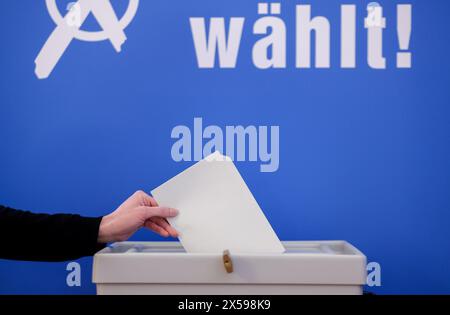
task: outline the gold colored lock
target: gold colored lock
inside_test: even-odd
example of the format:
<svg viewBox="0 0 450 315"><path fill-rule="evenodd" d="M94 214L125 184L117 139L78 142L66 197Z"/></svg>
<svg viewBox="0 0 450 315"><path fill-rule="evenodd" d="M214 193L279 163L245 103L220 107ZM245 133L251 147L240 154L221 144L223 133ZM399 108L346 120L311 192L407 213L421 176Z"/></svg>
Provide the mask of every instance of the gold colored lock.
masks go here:
<svg viewBox="0 0 450 315"><path fill-rule="evenodd" d="M233 271L233 264L231 258L231 256L229 250L225 250L223 253L223 261L225 269L227 273L232 273Z"/></svg>

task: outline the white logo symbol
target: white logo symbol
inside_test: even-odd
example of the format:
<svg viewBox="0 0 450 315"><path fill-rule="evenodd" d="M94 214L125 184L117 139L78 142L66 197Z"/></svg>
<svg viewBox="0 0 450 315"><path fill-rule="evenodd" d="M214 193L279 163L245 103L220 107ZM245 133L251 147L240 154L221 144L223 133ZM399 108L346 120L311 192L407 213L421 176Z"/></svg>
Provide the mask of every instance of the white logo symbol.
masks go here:
<svg viewBox="0 0 450 315"><path fill-rule="evenodd" d="M67 11L70 11L67 13L66 20L68 25L71 26L81 27L81 8L79 4L75 2L69 2L67 6Z"/></svg>
<svg viewBox="0 0 450 315"><path fill-rule="evenodd" d="M56 27L45 43L35 61L36 66L35 71L36 75L40 80L48 77L71 42L75 38L84 41L100 41L109 39L117 52L121 52L121 46L125 42L126 38L124 31L134 17L138 8L139 0L130 0L126 11L122 18L118 19L109 0L81 0L71 3L67 6L68 13L63 17L60 13L56 4L56 0L46 0L47 8L51 17L56 24ZM102 28L102 31L93 32L89 32L79 29L90 13L92 13Z"/></svg>

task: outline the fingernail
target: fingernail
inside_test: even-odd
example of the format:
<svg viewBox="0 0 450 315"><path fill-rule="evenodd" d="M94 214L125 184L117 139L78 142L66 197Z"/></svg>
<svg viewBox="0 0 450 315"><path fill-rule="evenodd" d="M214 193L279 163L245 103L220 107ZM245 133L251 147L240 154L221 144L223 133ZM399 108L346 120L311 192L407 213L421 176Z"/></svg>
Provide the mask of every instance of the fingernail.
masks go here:
<svg viewBox="0 0 450 315"><path fill-rule="evenodd" d="M171 208L171 213L174 217L175 216L179 214L179 211L177 209Z"/></svg>

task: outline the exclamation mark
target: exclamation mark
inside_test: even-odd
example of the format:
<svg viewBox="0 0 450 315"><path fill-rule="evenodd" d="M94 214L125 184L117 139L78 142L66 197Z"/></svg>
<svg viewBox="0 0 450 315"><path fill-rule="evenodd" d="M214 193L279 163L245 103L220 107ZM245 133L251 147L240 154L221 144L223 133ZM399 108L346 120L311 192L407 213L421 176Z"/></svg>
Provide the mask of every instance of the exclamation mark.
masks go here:
<svg viewBox="0 0 450 315"><path fill-rule="evenodd" d="M408 52L410 43L412 24L412 5L408 4L402 4L397 6L397 29L399 42L399 46L401 51L397 53L397 68L411 68L411 62L412 56L411 52Z"/></svg>

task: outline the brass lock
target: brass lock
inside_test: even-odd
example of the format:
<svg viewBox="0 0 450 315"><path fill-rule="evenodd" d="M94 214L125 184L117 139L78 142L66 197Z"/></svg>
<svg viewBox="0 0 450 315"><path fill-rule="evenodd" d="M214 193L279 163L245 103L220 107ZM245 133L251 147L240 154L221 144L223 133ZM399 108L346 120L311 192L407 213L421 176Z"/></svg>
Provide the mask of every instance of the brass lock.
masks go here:
<svg viewBox="0 0 450 315"><path fill-rule="evenodd" d="M223 262L225 269L227 273L232 273L233 271L233 264L231 258L231 256L229 250L225 250L223 253Z"/></svg>

